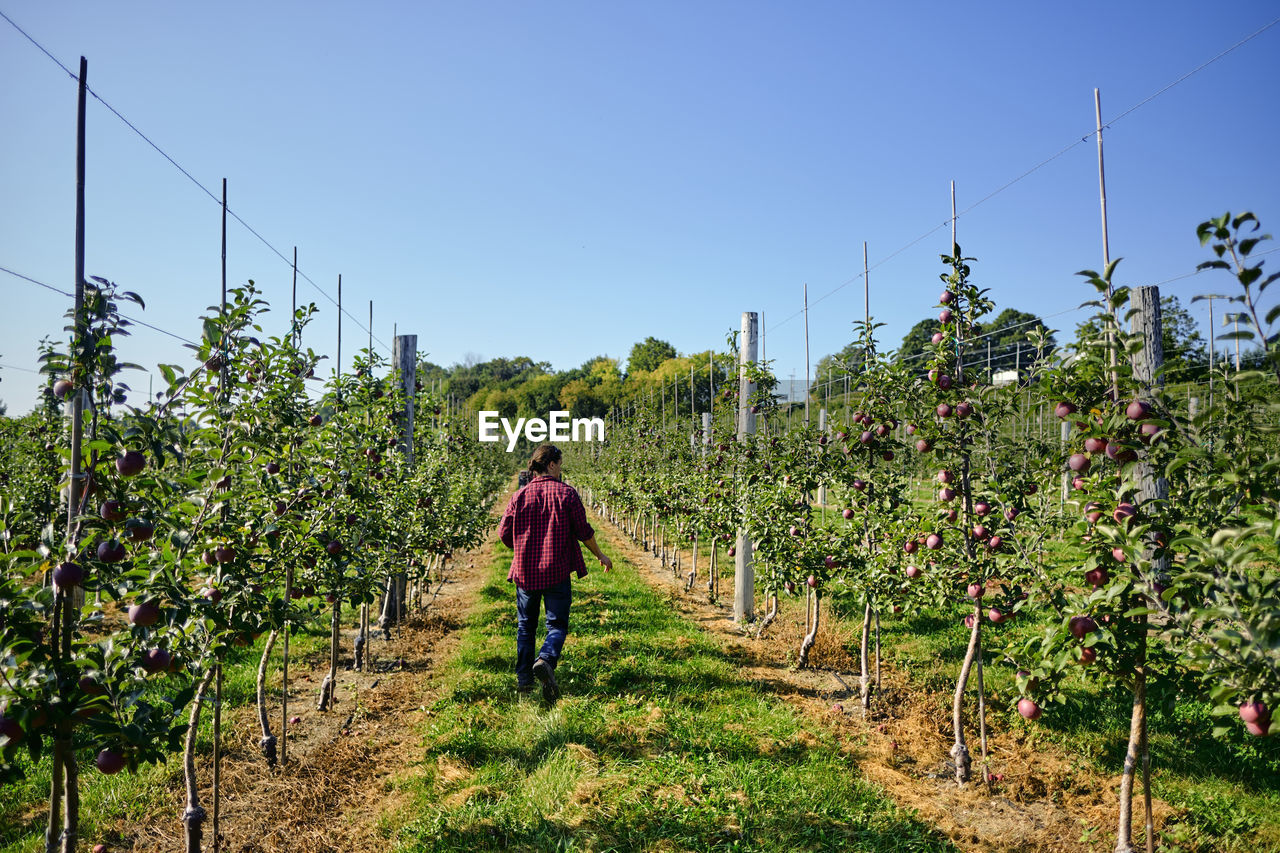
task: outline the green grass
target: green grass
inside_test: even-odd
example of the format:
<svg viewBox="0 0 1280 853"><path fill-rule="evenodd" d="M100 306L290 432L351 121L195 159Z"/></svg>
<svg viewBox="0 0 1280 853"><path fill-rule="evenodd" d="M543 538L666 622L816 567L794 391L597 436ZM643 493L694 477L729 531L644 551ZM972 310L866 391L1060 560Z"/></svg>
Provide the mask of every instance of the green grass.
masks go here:
<svg viewBox="0 0 1280 853"><path fill-rule="evenodd" d="M1170 693L1151 693L1148 704L1153 795L1182 811L1165 830L1165 850L1228 853L1280 849L1280 738L1254 738L1235 725L1224 739L1213 738L1209 704ZM1129 732L1132 695L1122 689L1107 690L1079 675L1064 683L1065 705L1050 705L1037 723L1025 723L1011 707L1017 696L1014 668L1002 662L1001 648L1018 644L1042 630L1035 614L986 631L985 680L990 715L1002 718L1007 727L1024 729L1031 737L1080 758L1102 774L1121 774ZM940 714L946 715L970 631L960 623L965 610L958 605L948 611L924 610L900 617L886 618L882 624L882 646L889 665L909 676L910 687L935 694Z"/></svg>
<svg viewBox="0 0 1280 853"><path fill-rule="evenodd" d="M171 812L175 824L179 821L185 801L173 794L171 786L182 779L182 754L170 755L163 765L142 765L136 774L126 772L106 777L94 768L96 749L77 750L80 779L81 810L80 835L83 850L106 837L121 821L125 824L140 822L159 812ZM33 765L22 751L18 760L26 775L22 781L0 788L0 853L35 853L44 849L44 833L47 821L51 763L46 751L44 759ZM224 668L223 688L224 714L242 706L253 704L256 698L256 674L266 636L253 646L233 650ZM291 660L296 663L314 657L328 659L328 621L326 617L292 635L290 643ZM213 735L212 707L207 703L202 713L197 743L197 770L206 773L200 765L212 755ZM279 680L280 642L273 652L272 676ZM189 719L189 706L183 710L183 720ZM277 719L279 707L277 689L275 712ZM162 695L161 687L156 687L156 696ZM278 718L272 725L278 730Z"/></svg>
<svg viewBox="0 0 1280 853"><path fill-rule="evenodd" d="M571 631L557 675L565 695L551 708L536 699L517 700L514 688L514 591L504 580L509 558L495 560L458 654L442 673L442 696L430 710L422 776L410 782L415 819L389 831L403 851L540 850L798 850L940 851L953 849L945 839L861 779L856 764L827 733L806 730L805 722L783 701L744 680L731 659L711 639L675 614L668 600L653 591L613 554L617 571L575 582Z"/></svg>

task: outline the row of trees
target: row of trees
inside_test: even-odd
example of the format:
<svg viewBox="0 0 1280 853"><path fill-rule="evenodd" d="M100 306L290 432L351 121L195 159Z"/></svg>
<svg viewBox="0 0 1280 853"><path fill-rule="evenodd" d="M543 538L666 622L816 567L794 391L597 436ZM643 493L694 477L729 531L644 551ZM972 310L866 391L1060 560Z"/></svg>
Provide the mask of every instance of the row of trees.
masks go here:
<svg viewBox="0 0 1280 853"><path fill-rule="evenodd" d="M49 378L41 410L4 428L10 436L0 488L5 557L0 582L0 786L47 759L53 763L46 850L74 851L78 840L80 772L87 762L106 775L183 752L187 778L187 848L199 850L205 814L195 783L195 734L207 695L219 691L221 668L231 650L266 634L258 688L261 744L267 764L276 764L278 742L267 714L264 681L277 636L282 638L286 673L289 632L323 617L331 626L330 667L317 700L322 711L334 703L343 605L359 613L354 661L364 663L374 619L385 630L405 612L406 588L427 583L453 550L476 544L490 524L489 507L504 476L505 460L464 436L464 429L439 417L441 409L413 376L402 377L368 351L355 360L355 373L317 382L318 355L300 344L314 305L296 312L282 336L265 335L266 307L251 282L201 319L202 335L191 365L160 365L164 389L141 406L132 406L118 349L129 328L118 305L142 299L100 278L85 286L83 310L69 312L70 348L41 356ZM63 404L84 416L63 417Z"/></svg>
<svg viewBox="0 0 1280 853"><path fill-rule="evenodd" d="M714 544L753 573L766 605L757 616L761 629L770 622L778 595L805 595L808 616L797 659L804 666L818 630L823 596L851 596L864 612L861 657L864 708L873 697L867 639L883 615L926 606L956 613L970 630L954 693L952 758L958 783L970 781L975 757L965 732L968 685L976 678L978 758L988 778L983 660L1008 660L1018 671L1012 710L1033 721L1064 700L1064 685L1075 676L1132 693L1133 709L1121 788L1116 850L1133 851L1135 779L1148 773L1147 697L1150 692L1209 701L1219 736L1235 725L1264 737L1280 694L1277 660L1280 544L1280 336L1272 332L1280 307L1262 313L1261 295L1276 278L1251 259L1261 239L1255 218L1248 214L1205 221L1197 232L1216 257L1204 266L1227 269L1236 280L1250 335L1263 349L1266 371L1219 376L1222 392L1194 413L1162 389L1160 301L1154 287L1136 292L1113 284L1114 267L1084 274L1095 290L1097 312L1072 361L1055 358L1048 335L1033 329L1024 344L1030 355L1026 388L997 387L972 366L986 350L978 335L994 305L971 280L971 260L958 249L946 256L935 336L917 363L881 355L869 327L859 326L857 344L866 355L852 392L849 416L828 428L770 432L773 399L766 365L747 369L759 390L740 401L736 385L717 402L726 412L692 446L685 426L665 428L653 410L614 429L607 444L574 462L582 484L600 509L647 543ZM1068 441L1006 428L1028 391L1071 427ZM1048 539L1063 540L1079 557L1079 563L1053 566L1044 556ZM738 436L738 418L745 408L764 416L765 432ZM841 516L828 526L810 500L822 488ZM914 500L909 483L923 473L935 484L934 500ZM1001 636L1001 625L1032 621L1019 642Z"/></svg>

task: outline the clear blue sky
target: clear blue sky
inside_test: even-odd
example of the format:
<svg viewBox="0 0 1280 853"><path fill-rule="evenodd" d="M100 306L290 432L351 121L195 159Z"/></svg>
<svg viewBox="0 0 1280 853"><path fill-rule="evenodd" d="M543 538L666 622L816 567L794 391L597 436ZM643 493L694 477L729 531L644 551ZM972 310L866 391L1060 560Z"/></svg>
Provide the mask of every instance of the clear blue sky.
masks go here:
<svg viewBox="0 0 1280 853"><path fill-rule="evenodd" d="M527 355L565 370L601 353L624 358L634 342L655 334L685 353L720 346L745 309L765 312L767 354L782 377L805 375L801 288L810 287L811 362L845 345L862 310L862 241L869 243L871 308L892 348L913 323L933 313L950 212L949 181L957 182L959 241L999 306L1037 312L1069 336L1091 291L1074 272L1102 266L1092 89L1100 86L1106 123L1280 16L1276 2L1041 3L671 2L91 3L0 0L0 9L71 69L87 56L90 86L211 191L228 178L231 208L286 256L297 245L301 270L333 296L342 273L345 306L363 324L373 300L377 338L413 332L432 361L448 365L475 357ZM1196 292L1236 292L1225 274L1186 277L1205 256L1193 235L1196 223L1227 210L1252 209L1279 234L1280 24L1116 121L1105 134L1111 248L1122 284L1159 284L1186 304ZM89 101L87 269L143 294L149 323L195 338L198 314L218 300L220 207L97 101ZM75 82L5 21L0 23L0 265L67 290L73 286ZM64 298L0 272L0 397L16 415L33 405L37 340L62 334ZM258 281L283 320L290 300L290 267L233 220L229 238L229 282ZM122 355L147 365L184 358L176 340L139 328ZM323 309L309 343L333 356L337 311L305 281L298 293ZM350 320L344 321L344 364L367 336ZM1066 148L1066 152L976 207L971 206Z"/></svg>

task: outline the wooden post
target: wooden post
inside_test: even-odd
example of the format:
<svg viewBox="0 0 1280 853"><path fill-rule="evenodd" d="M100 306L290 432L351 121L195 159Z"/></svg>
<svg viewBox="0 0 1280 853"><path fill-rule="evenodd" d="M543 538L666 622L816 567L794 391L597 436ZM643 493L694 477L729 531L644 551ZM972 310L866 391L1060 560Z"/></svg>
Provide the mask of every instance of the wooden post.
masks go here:
<svg viewBox="0 0 1280 853"><path fill-rule="evenodd" d="M399 373L405 408L400 412L401 438L399 447L411 467L414 461L414 449L413 440L415 413L415 404L417 335L397 335L393 340L392 364ZM390 625L398 623L405 608L403 600L407 583L407 572L401 571L388 576L378 625L387 640L390 636Z"/></svg>
<svg viewBox="0 0 1280 853"><path fill-rule="evenodd" d="M53 741L48 823L46 831L46 850L75 850L79 813L78 773L70 723L58 725ZM74 321L76 339L83 336L85 208L87 60L82 55L79 75L77 126ZM75 558L77 545L73 520L80 512L83 472L81 465L83 408L89 377L73 375L69 378L76 384L68 405L71 419L71 459L67 497L67 530L68 558ZM55 590L52 646L58 665L69 667L72 628L83 605L82 587L69 594ZM59 817L63 825L59 831Z"/></svg>
<svg viewBox="0 0 1280 853"><path fill-rule="evenodd" d="M393 367L399 371L401 386L405 407L401 413L401 435L400 448L410 466L414 464L414 449L413 442L415 417L416 359L416 335L404 335L393 338Z"/></svg>
<svg viewBox="0 0 1280 853"><path fill-rule="evenodd" d="M809 409L810 361L809 338L808 313L807 288L807 282L803 289L804 297L804 317L806 362L805 379L804 416L804 423L807 428L809 422Z"/></svg>
<svg viewBox="0 0 1280 853"><path fill-rule="evenodd" d="M342 275L339 273L337 287L337 337L336 356L335 379L340 378L342 372L341 368L342 332ZM337 395L341 397L340 390Z"/></svg>
<svg viewBox="0 0 1280 853"><path fill-rule="evenodd" d="M957 241L957 224L956 205L955 182L953 179L950 183L951 207L952 211L951 224L951 245L953 254Z"/></svg>
<svg viewBox="0 0 1280 853"><path fill-rule="evenodd" d="M746 436L755 432L755 416L750 409L749 398L755 393L755 384L747 377L747 364L755 364L758 341L757 316L755 312L744 312L742 316L742 331L739 350L739 398L738 441L746 441ZM749 533L744 527L738 530L735 560L735 580L733 618L736 623L752 622L754 618L754 569L752 559L752 545ZM745 484L740 483L739 488L745 488ZM739 499L744 499L740 492Z"/></svg>
<svg viewBox="0 0 1280 853"><path fill-rule="evenodd" d="M820 433L824 434L828 432L828 424L827 409L824 407L819 410L818 428ZM818 487L817 496L817 500L822 510L824 522L825 520L826 496L826 486L824 481Z"/></svg>
<svg viewBox="0 0 1280 853"><path fill-rule="evenodd" d="M85 243L86 114L87 60L81 56L79 84L77 136L74 284L74 314L75 334L78 338L84 334L83 326ZM83 439L83 421L84 389L89 377L71 376L75 386L69 405L71 422L70 426L71 452L67 515L67 537L72 535L74 518L78 515L81 501L83 472L81 462L81 447ZM76 543L68 541L73 549Z"/></svg>
<svg viewBox="0 0 1280 853"><path fill-rule="evenodd" d="M867 246L867 242L864 241L863 249L864 261L864 318L868 327L870 324L869 298L869 272Z"/></svg>
<svg viewBox="0 0 1280 853"><path fill-rule="evenodd" d="M1116 850L1120 853L1132 850L1132 800L1134 776L1140 766L1144 784L1145 824L1146 847L1149 853L1155 849L1149 774L1148 726L1146 712L1146 615L1136 617L1139 629L1133 674L1133 701L1130 733L1121 780L1119 826ZM1142 335L1144 345L1133 357L1133 374L1144 395L1161 382L1158 372L1163 363L1161 306L1158 287L1136 287L1132 293L1130 306L1133 311L1131 332ZM1138 497L1144 512L1160 514L1162 505L1168 501L1168 483L1143 454L1138 464ZM1157 578L1167 576L1170 567L1168 557L1155 558L1155 546L1149 540L1142 560L1151 564L1151 576L1135 578L1140 589L1152 587Z"/></svg>
<svg viewBox="0 0 1280 853"><path fill-rule="evenodd" d="M1100 106L1100 89L1094 88L1098 168L1100 196L1104 272L1110 265L1109 242L1105 180L1102 128ZM1117 354L1115 344L1116 320L1114 310L1110 303L1114 291L1109 284L1107 292L1108 305L1107 310L1109 318L1107 332L1112 396L1118 399Z"/></svg>

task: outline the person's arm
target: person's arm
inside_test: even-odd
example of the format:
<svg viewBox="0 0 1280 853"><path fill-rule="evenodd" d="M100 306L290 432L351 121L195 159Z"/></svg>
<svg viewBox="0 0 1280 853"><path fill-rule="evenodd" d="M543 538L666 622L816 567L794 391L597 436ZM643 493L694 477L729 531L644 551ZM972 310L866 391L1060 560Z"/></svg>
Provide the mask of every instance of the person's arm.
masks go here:
<svg viewBox="0 0 1280 853"><path fill-rule="evenodd" d="M612 567L612 560L602 552L593 533L584 543L588 548L597 558L604 568L607 573Z"/></svg>
<svg viewBox="0 0 1280 853"><path fill-rule="evenodd" d="M514 548L514 520L513 522L514 511L513 506L516 501L516 495L513 495L508 504L500 522L499 529L499 538L508 548Z"/></svg>

